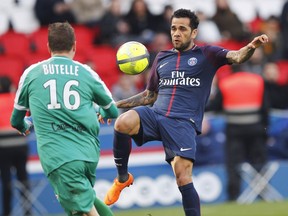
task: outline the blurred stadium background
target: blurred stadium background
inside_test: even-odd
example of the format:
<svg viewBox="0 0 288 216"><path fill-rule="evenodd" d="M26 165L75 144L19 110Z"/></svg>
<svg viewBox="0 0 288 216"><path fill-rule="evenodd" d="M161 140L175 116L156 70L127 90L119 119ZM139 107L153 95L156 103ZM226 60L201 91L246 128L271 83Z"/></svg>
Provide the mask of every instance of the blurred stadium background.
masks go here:
<svg viewBox="0 0 288 216"><path fill-rule="evenodd" d="M247 215L260 216L281 216L288 215L287 202L282 202L288 199L288 189L287 185L288 173L288 110L271 110L270 117L269 139L267 145L269 156L269 162L262 174L257 176L249 164L244 164L243 169L242 193L237 203L227 203L226 185L227 181L224 165L224 156L223 147L225 140L225 135L223 130L225 123L223 116L211 114L208 119L212 127L212 134L208 136L197 157L202 160L195 166L194 173L195 184L203 204L203 216ZM131 171L135 177L135 183L124 191L120 199L113 207L117 215L166 215L182 215L181 198L170 168L164 161L164 156L160 142L152 142L139 149L134 145L130 162ZM16 88L23 70L31 64L49 57L46 46L47 29L32 22L27 22L27 13L33 9L36 0L18 0L18 7L13 6L15 0L0 0L0 75L10 76ZM94 38L98 33L99 29L92 29L82 25L74 25L78 42L78 51L75 58L82 62L92 63L101 77L110 89L117 83L121 74L115 64L116 47L101 45L93 43ZM32 188L29 195L35 215L63 215L63 211L58 203L48 182L43 173L37 154L35 134L28 135L30 151L29 161L27 165ZM259 15L263 20L272 16L280 17L285 0L230 0L229 2L233 10L244 23L250 23ZM110 186L116 174L112 154L112 143L113 125L101 127L100 138L102 145L101 159L97 172L97 182L95 186L98 196L102 199ZM150 10L155 14L162 13L164 6L168 4L172 5L174 9L185 8L204 11L206 15L211 16L215 13L215 5L214 0L146 0ZM21 203L19 193L21 186L14 179L13 215L17 216L22 214L21 206L26 204ZM233 40L225 44L223 40L218 43L232 49L237 48L243 44ZM121 0L121 7L122 13L126 13L130 7L132 0ZM288 82L288 71L287 66L282 70L282 82ZM6 25L6 20L10 18L14 29ZM108 5L110 0L103 0L103 5ZM10 115L9 111L0 115ZM6 102L0 99L2 105ZM287 60L280 60L288 64ZM125 210L131 210L130 214ZM287 100L288 96L282 99Z"/></svg>

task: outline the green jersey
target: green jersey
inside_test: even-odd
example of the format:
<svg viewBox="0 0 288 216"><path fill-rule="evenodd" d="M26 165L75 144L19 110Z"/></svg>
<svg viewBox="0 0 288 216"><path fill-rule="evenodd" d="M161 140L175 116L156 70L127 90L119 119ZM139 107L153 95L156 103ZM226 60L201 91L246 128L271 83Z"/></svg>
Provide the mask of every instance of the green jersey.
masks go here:
<svg viewBox="0 0 288 216"><path fill-rule="evenodd" d="M47 175L52 171L67 162L77 160L82 160L92 162L98 162L100 149L98 137L99 129L99 122L94 108L95 104L99 105L103 110L108 110L112 107L116 106L113 100L110 92L104 83L95 72L88 66L72 60L66 57L55 56L47 60L38 63L31 66L25 70L20 80L15 100L14 109L21 110L30 110L33 120L37 141L37 147L40 160L44 171Z"/></svg>

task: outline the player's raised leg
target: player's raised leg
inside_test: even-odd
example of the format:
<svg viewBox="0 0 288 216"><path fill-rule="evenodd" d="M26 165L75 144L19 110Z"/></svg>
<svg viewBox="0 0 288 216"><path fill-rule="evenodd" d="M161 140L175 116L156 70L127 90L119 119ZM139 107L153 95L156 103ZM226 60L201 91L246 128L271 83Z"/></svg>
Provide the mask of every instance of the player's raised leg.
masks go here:
<svg viewBox="0 0 288 216"><path fill-rule="evenodd" d="M131 151L131 138L130 136L138 133L140 126L140 120L139 116L136 111L130 110L125 113L119 116L115 123L114 128L114 132L113 151L115 164L117 168L118 175L109 191L108 191L104 200L105 204L110 205L116 202L119 198L121 192L125 187L129 187L134 181L132 174L128 173L128 164L129 158Z"/></svg>

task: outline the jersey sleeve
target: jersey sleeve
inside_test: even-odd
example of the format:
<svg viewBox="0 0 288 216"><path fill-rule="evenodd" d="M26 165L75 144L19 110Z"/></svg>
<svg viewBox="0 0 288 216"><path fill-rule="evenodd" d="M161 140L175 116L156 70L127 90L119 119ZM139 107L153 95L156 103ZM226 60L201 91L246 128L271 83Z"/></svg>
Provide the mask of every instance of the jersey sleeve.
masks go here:
<svg viewBox="0 0 288 216"><path fill-rule="evenodd" d="M26 114L26 111L19 110L15 108L14 107L10 120L11 126L19 131L19 132L24 133L25 133L25 131L29 129L29 125L24 121L24 118Z"/></svg>
<svg viewBox="0 0 288 216"><path fill-rule="evenodd" d="M159 77L157 71L157 67L159 59L159 54L158 54L155 59L150 70L150 74L148 80L147 86L147 90L155 92L158 92Z"/></svg>
<svg viewBox="0 0 288 216"><path fill-rule="evenodd" d="M29 109L29 100L28 83L29 83L28 78L28 70L25 70L23 74L20 79L18 86L18 87L15 98L14 104L14 108L18 110L23 110L28 111Z"/></svg>
<svg viewBox="0 0 288 216"><path fill-rule="evenodd" d="M112 95L110 91L107 87L106 85L101 79L97 73L96 73L91 69L89 69L91 76L92 74L93 83L92 87L93 91L93 100L99 107L100 105L100 113L105 119L105 117L110 118L116 118L118 115L118 110L112 97Z"/></svg>
<svg viewBox="0 0 288 216"><path fill-rule="evenodd" d="M15 97L14 103L14 107L10 120L11 126L21 132L21 133L26 131L29 127L25 122L24 119L26 113L29 109L29 102L28 95L29 97L28 88L28 80L27 76L28 72L26 69L21 77L19 82L17 91Z"/></svg>
<svg viewBox="0 0 288 216"><path fill-rule="evenodd" d="M224 65L229 64L228 59L227 60L226 55L230 51L222 47L218 46L212 46L208 45L208 46L203 47L203 52L204 54L214 66L218 68Z"/></svg>

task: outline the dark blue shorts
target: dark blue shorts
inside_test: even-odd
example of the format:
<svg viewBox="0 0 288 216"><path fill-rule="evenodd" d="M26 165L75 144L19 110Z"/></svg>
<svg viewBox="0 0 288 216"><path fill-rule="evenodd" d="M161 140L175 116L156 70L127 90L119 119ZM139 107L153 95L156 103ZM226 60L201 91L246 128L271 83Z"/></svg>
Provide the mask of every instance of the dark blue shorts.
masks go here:
<svg viewBox="0 0 288 216"><path fill-rule="evenodd" d="M166 117L157 113L151 108L144 106L133 108L139 114L141 126L138 134L133 136L132 137L136 144L140 146L149 141L153 141L157 140L162 141L165 152L167 162L170 163L175 156L179 156L195 161L196 145L195 137L197 136L196 131L193 126L193 123L188 120L184 119L178 119Z"/></svg>

